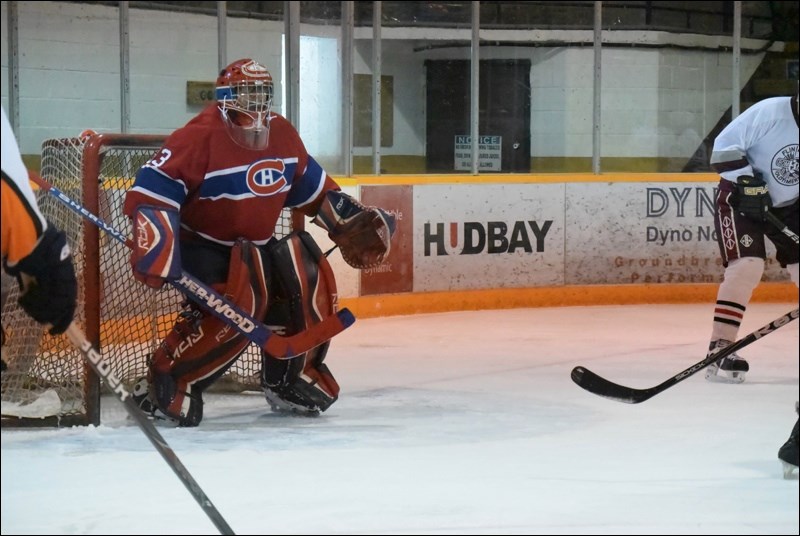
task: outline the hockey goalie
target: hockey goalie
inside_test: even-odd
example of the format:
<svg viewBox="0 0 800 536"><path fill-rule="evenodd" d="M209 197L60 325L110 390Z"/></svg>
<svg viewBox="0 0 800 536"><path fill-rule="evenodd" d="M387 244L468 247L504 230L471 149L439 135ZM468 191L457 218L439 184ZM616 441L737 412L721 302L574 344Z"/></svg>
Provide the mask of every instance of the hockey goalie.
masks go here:
<svg viewBox="0 0 800 536"><path fill-rule="evenodd" d="M126 193L124 211L132 223L131 267L136 280L156 289L186 271L226 296L246 312L271 327L280 326L286 336L298 333L336 312L336 282L331 267L310 234L300 230L277 240L273 235L283 208L295 208L323 228L351 267L361 269L381 264L390 252L395 219L382 208L363 206L344 192L307 151L298 133L284 117L271 111L274 85L269 71L255 60L241 59L221 70L216 85L216 101L168 137L159 152L137 172L133 187ZM148 374L134 386L134 395L143 410L176 422L181 426L198 426L203 416L203 392L229 369L251 341L197 304L186 305L173 327L148 360ZM328 409L339 397L339 386L325 361L330 341L292 359L279 359L262 351L261 385L271 409L313 415Z"/></svg>

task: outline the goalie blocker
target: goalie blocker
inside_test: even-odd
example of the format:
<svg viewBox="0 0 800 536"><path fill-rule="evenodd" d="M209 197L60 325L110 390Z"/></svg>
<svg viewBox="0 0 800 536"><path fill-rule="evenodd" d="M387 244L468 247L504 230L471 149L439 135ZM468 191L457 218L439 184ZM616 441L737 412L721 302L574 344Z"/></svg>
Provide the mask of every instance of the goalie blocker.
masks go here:
<svg viewBox="0 0 800 536"><path fill-rule="evenodd" d="M227 296L255 318L263 319L277 333L289 335L302 331L337 311L337 296L334 276L326 259L308 232L296 232L260 248L245 240L239 240L233 249L207 242L199 243L184 241L180 250L185 262L204 267L196 275ZM250 343L248 339L215 317L190 304L150 359L148 375L136 384L133 395L143 410L166 417L182 426L198 426L203 414L203 392L227 371ZM288 360L274 357L262 351L261 384L270 407L275 411L290 411L313 415L325 410L338 399L339 387L324 361L330 341Z"/></svg>

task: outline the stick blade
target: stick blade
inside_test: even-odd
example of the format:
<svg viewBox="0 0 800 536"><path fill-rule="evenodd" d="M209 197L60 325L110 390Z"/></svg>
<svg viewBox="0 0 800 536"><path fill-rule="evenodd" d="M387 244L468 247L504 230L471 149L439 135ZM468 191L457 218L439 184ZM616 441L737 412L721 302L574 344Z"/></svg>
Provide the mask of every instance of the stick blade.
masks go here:
<svg viewBox="0 0 800 536"><path fill-rule="evenodd" d="M304 331L290 336L283 337L272 335L263 347L271 356L281 359L287 359L305 353L331 339L352 325L355 321L355 317L349 309L343 308L335 314L327 317L319 323L315 324Z"/></svg>
<svg viewBox="0 0 800 536"><path fill-rule="evenodd" d="M617 384L610 381L581 366L576 366L571 373L571 378L576 385L593 394L616 401L631 404L636 404L644 401L653 396L646 390L642 390L634 389Z"/></svg>
<svg viewBox="0 0 800 536"><path fill-rule="evenodd" d="M348 328L354 323L356 319L352 312L348 308L344 308L339 311L336 314L340 321L344 329Z"/></svg>

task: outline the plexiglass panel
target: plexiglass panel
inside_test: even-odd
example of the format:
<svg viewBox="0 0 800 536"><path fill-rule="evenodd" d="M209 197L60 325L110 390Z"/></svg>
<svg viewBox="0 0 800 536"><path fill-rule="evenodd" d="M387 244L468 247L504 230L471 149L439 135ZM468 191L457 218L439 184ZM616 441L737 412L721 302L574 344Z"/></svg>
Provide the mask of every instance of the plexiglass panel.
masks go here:
<svg viewBox="0 0 800 536"><path fill-rule="evenodd" d="M593 2L564 3L552 2L530 3L489 2L481 4L480 62L488 66L489 87L481 86L482 120L492 125L495 132L502 132L503 157L500 172L591 172L592 142L593 63L592 42ZM484 89L487 107L483 116Z"/></svg>

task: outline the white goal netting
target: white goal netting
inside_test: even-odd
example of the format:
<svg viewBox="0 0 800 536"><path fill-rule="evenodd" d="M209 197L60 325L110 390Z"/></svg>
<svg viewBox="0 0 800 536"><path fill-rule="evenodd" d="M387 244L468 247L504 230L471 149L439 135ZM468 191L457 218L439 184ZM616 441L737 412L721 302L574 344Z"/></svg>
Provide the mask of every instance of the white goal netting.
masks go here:
<svg viewBox="0 0 800 536"><path fill-rule="evenodd" d="M40 208L47 218L66 232L73 251L79 286L76 320L113 366L115 374L129 386L146 373L147 358L172 326L184 300L177 291L168 286L161 290L153 290L135 281L130 272L128 248L71 210L53 196L40 191L38 195ZM17 304L18 290L16 283L3 279L7 297L3 306L2 321L6 339L1 354L8 367L2 376L2 403L3 425L62 425L99 423L100 382L65 336L53 337L28 317ZM129 223L122 213L122 203L139 167L154 155L164 141L161 136L93 134L77 138L47 140L42 144L41 177L121 233L128 234ZM213 386L218 390L239 391L259 389L260 349L251 344L229 371ZM292 230L291 214L286 211L275 233L279 238Z"/></svg>

